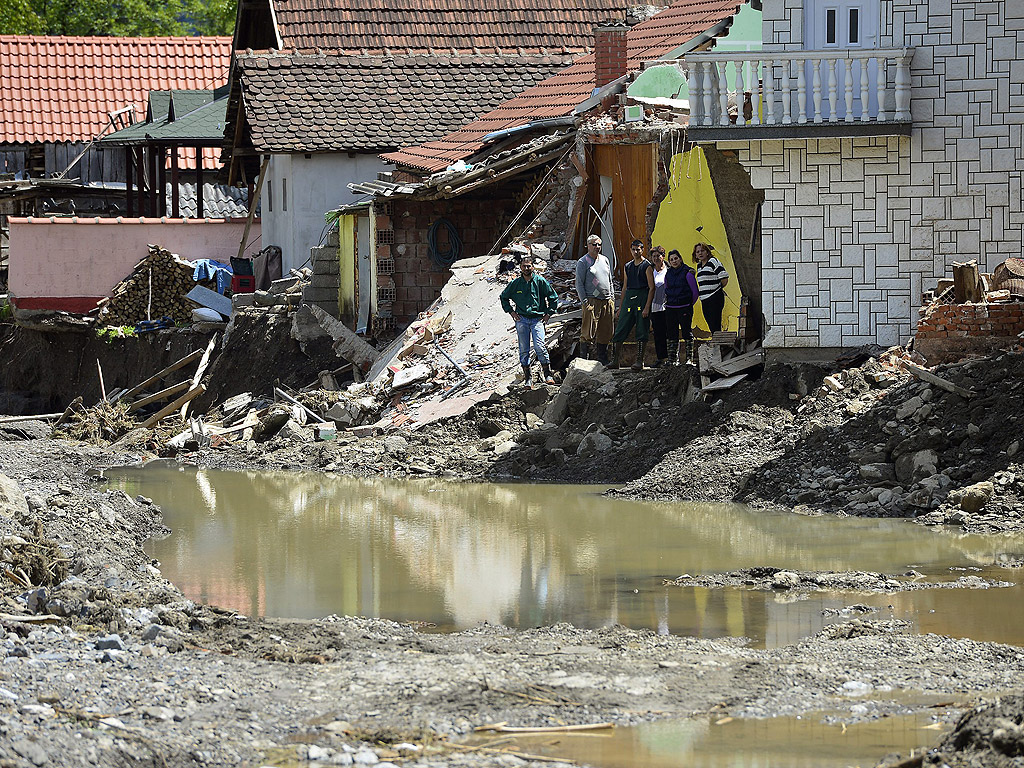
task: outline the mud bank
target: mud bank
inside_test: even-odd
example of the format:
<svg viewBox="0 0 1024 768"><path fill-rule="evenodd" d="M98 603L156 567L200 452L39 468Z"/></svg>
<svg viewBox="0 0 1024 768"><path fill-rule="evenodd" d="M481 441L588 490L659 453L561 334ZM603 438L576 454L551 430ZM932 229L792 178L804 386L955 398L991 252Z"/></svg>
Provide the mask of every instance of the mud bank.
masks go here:
<svg viewBox="0 0 1024 768"><path fill-rule="evenodd" d="M425 634L410 626L387 621L332 616L316 621L265 620L192 603L161 576L142 550L143 541L163 528L158 507L104 487L98 469L130 459L129 455L47 441L0 442L0 471L17 481L0 511L5 567L19 575L3 579L0 691L0 758L10 765L258 765L298 759L325 764L371 763L403 758L424 766L493 765L496 758L448 746L482 724L550 725L610 721L624 725L652 719L716 713L744 718L829 711L843 722L925 710L937 701L955 702L934 714L949 717L984 693L1017 688L1024 679L1024 653L1005 645L908 634L904 623L859 620L855 631L828 630L794 645L768 650L748 648L742 639L712 641L612 628L588 631L564 625L519 631L488 625L452 635ZM60 554L41 565L55 576L45 587L24 587L14 553L29 548ZM69 575L55 571L61 560Z"/></svg>

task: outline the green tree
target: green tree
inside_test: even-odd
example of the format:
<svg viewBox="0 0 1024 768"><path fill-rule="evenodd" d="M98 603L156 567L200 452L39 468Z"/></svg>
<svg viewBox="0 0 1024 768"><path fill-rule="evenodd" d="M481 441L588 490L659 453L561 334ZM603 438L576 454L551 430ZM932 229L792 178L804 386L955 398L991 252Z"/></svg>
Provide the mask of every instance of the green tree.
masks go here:
<svg viewBox="0 0 1024 768"><path fill-rule="evenodd" d="M171 0L166 3L155 3L150 0L0 0L0 34L92 35L139 36L231 35L235 16L235 0Z"/></svg>

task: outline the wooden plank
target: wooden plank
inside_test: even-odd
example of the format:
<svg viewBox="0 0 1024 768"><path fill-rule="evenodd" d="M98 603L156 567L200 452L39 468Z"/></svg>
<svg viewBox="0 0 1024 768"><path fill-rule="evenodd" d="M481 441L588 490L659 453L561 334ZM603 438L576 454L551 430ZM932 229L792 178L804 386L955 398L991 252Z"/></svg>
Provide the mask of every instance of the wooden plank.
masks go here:
<svg viewBox="0 0 1024 768"><path fill-rule="evenodd" d="M147 419L141 426L144 428L151 428L164 418L180 408L183 405L206 391L205 386L200 385L192 389Z"/></svg>
<svg viewBox="0 0 1024 768"><path fill-rule="evenodd" d="M737 375L716 380L702 387L703 392L721 391L729 389L747 377L747 374L743 373Z"/></svg>
<svg viewBox="0 0 1024 768"><path fill-rule="evenodd" d="M144 381L129 390L121 397L130 398L138 394L157 382L161 380L171 373L180 369L197 359L203 354L203 350L197 349L174 363L159 371Z"/></svg>
<svg viewBox="0 0 1024 768"><path fill-rule="evenodd" d="M922 367L905 360L902 363L903 367L910 373L921 380L968 399L972 398L976 394L972 390L966 389L944 379Z"/></svg>
<svg viewBox="0 0 1024 768"><path fill-rule="evenodd" d="M721 363L712 366L712 370L725 376L731 376L740 372L764 363L764 354L762 350L757 350L752 352L726 360Z"/></svg>
<svg viewBox="0 0 1024 768"><path fill-rule="evenodd" d="M219 338L219 334L215 333L210 339L202 358L192 379L191 384L191 388L197 387L209 364L211 357L213 351ZM181 412L181 416L183 420L187 417L188 410L190 406L190 402L186 402L182 407Z"/></svg>
<svg viewBox="0 0 1024 768"><path fill-rule="evenodd" d="M190 388L190 382L185 380L152 394L142 398L131 405L128 409L128 413L131 413L153 403L164 400Z"/></svg>
<svg viewBox="0 0 1024 768"><path fill-rule="evenodd" d="M7 424L39 420L46 421L60 418L64 414L62 413L41 414L33 415L4 417L0 418L0 424Z"/></svg>
<svg viewBox="0 0 1024 768"><path fill-rule="evenodd" d="M718 331L711 334L711 343L715 345L732 345L738 340L738 336L735 332L727 331Z"/></svg>

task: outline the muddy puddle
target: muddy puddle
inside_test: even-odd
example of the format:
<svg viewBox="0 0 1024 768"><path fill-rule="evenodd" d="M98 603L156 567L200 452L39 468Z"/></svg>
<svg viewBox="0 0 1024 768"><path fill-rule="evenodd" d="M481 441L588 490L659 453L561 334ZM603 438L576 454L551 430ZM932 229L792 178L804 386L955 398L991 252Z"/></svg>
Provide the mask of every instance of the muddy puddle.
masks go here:
<svg viewBox="0 0 1024 768"><path fill-rule="evenodd" d="M436 632L464 629L484 621L522 628L565 622L590 628L616 624L687 636L750 638L755 645L780 646L818 632L826 624L862 617L906 619L917 631L1024 645L1024 612L1006 609L1022 600L1021 573L995 564L1024 550L1024 537L958 536L891 520L813 518L751 511L739 505L641 503L602 497L598 488L572 486L459 484L430 480L366 480L311 473L209 471L156 462L145 468L108 473L114 487L149 497L162 506L172 536L146 545L164 573L192 599L255 615L310 618L333 614L372 616L420 623ZM837 571L860 570L899 574L912 567L930 580L950 582L965 574L1012 582L1013 587L978 590L933 589L893 594L835 593L798 596L784 592L664 586L663 579L741 569L754 566ZM867 606L874 614L846 610L853 605Z"/></svg>
<svg viewBox="0 0 1024 768"><path fill-rule="evenodd" d="M578 763L606 768L766 768L773 766L792 768L848 768L852 766L873 766L885 754L897 752L908 756L912 750L934 746L949 727L923 715L896 716L850 725L828 724L820 716L812 715L804 718L785 717L762 719L711 718L646 724L641 726L594 732L535 735L504 739L496 735L475 737L469 744L495 752L513 750L521 754L572 760Z"/></svg>

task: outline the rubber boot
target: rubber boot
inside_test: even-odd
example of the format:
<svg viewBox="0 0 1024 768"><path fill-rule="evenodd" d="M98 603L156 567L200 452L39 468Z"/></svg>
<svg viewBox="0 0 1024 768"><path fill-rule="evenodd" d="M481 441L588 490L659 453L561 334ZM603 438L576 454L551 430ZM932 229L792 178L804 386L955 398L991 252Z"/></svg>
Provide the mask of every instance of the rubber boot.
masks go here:
<svg viewBox="0 0 1024 768"><path fill-rule="evenodd" d="M585 360L589 360L593 359L592 354L592 345L588 342L581 342L580 347L579 358Z"/></svg>
<svg viewBox="0 0 1024 768"><path fill-rule="evenodd" d="M674 366L678 365L678 360L679 344L677 342L668 344L668 356L667 361L669 366Z"/></svg>
<svg viewBox="0 0 1024 768"><path fill-rule="evenodd" d="M608 349L608 344L597 344L596 360L605 366L609 366Z"/></svg>
<svg viewBox="0 0 1024 768"><path fill-rule="evenodd" d="M619 361L621 358L621 353L622 343L614 343L612 349L612 356L608 366L611 369L619 369Z"/></svg>
<svg viewBox="0 0 1024 768"><path fill-rule="evenodd" d="M522 366L524 378L524 386L528 387L532 386L532 380L531 369L529 365Z"/></svg>
<svg viewBox="0 0 1024 768"><path fill-rule="evenodd" d="M549 365L542 363L542 367L543 371L545 384L550 385L554 385L556 382Z"/></svg>
<svg viewBox="0 0 1024 768"><path fill-rule="evenodd" d="M689 364L696 364L696 352L693 337L687 339L685 343L686 353L686 358L685 362Z"/></svg>
<svg viewBox="0 0 1024 768"><path fill-rule="evenodd" d="M647 342L641 340L638 344L637 357L635 362L631 367L631 371L637 372L642 371L644 367L644 355Z"/></svg>

